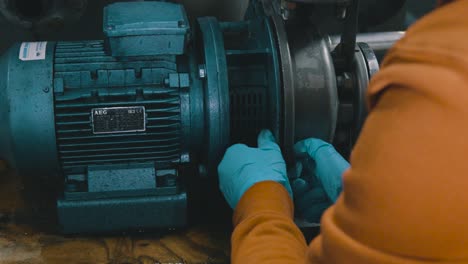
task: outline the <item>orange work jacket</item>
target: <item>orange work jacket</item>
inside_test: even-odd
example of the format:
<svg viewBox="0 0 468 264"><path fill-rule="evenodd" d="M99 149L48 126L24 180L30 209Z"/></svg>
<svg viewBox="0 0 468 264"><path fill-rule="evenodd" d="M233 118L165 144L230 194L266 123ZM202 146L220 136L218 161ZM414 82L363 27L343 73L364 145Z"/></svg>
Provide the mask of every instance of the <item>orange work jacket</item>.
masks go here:
<svg viewBox="0 0 468 264"><path fill-rule="evenodd" d="M232 263L410 263L468 263L468 0L458 0L441 7L418 22L408 30L404 38L389 51L381 70L371 82L368 92L369 115L350 159L351 169L345 172L343 192L336 204L325 212L321 222L321 234L308 246L293 220L293 204L286 191L280 184L269 182L257 183L244 194L235 211L234 220L235 228L232 237Z"/></svg>

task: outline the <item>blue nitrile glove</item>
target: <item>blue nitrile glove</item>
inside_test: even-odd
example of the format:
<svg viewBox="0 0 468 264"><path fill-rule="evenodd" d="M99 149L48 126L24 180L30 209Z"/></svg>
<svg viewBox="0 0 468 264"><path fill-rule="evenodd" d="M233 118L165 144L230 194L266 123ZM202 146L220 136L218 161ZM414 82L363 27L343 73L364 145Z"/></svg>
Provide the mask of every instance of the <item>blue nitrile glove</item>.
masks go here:
<svg viewBox="0 0 468 264"><path fill-rule="evenodd" d="M230 206L234 209L241 198L246 191L255 184L264 181L274 181L284 185L292 198L292 192L286 170L286 165L279 148L272 133L268 130L262 130L258 137L258 148L251 148L243 144L238 144L234 145L227 150L225 155L218 168L220 188Z"/></svg>
<svg viewBox="0 0 468 264"><path fill-rule="evenodd" d="M335 149L332 145L322 140L311 138L298 142L295 146L295 151L296 155L302 155L306 152L312 160L315 161L315 175L324 188L326 194L333 203L336 201L342 190L342 174L351 166Z"/></svg>
<svg viewBox="0 0 468 264"><path fill-rule="evenodd" d="M349 163L329 144L319 139L309 139L300 142L295 145L296 156L301 157L298 164L302 168L300 174L300 178L294 180L292 186L295 198L295 205L297 213L307 221L313 223L319 223L323 212L334 203L341 192L342 186L342 174L349 167Z"/></svg>

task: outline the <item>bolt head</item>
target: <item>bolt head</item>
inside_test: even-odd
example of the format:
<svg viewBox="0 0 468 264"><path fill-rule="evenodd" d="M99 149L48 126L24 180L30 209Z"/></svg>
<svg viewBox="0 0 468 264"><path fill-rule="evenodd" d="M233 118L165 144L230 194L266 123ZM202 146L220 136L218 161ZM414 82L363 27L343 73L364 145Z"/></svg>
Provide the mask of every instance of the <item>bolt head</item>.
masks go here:
<svg viewBox="0 0 468 264"><path fill-rule="evenodd" d="M205 65L199 65L199 77L202 78L206 78L207 73L206 70Z"/></svg>
<svg viewBox="0 0 468 264"><path fill-rule="evenodd" d="M205 78L206 76L206 70L204 69L199 69L199 77L201 78Z"/></svg>

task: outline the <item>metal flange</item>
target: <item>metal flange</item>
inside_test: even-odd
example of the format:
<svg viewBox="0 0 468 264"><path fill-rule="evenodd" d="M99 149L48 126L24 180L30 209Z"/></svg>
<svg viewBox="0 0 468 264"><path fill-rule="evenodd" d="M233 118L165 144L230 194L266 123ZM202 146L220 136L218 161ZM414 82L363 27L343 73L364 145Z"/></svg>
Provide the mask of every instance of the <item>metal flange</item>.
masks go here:
<svg viewBox="0 0 468 264"><path fill-rule="evenodd" d="M222 32L219 24L216 18L212 17L204 17L197 20L199 24L204 45L204 67L205 83L204 87L205 99L205 138L204 140L206 148L204 154L204 161L207 165L208 172L215 172L217 166L223 155L223 151L228 147L230 129L228 72Z"/></svg>

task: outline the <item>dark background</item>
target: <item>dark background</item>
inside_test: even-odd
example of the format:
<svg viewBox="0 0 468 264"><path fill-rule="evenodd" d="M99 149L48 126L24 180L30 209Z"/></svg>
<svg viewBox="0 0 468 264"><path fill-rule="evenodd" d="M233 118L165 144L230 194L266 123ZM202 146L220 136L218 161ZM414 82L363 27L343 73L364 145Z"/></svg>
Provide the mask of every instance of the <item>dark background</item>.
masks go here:
<svg viewBox="0 0 468 264"><path fill-rule="evenodd" d="M102 10L104 6L110 3L119 1L107 0L88 0L88 4L86 10L79 20L71 22L67 22L57 27L41 31L37 31L23 28L18 25L6 20L4 16L0 15L0 54L13 43L19 41L48 40L76 40L99 39L103 39L102 28ZM200 16L215 16L222 20L237 20L241 18L243 11L247 6L249 0L177 0L184 4L191 20ZM436 0L408 0L403 8L391 19L380 25L366 25L366 31L385 31L404 30L407 26L426 13L434 8ZM25 11L33 14L38 11L33 9ZM372 13L373 10L363 10L364 13ZM22 0L25 2L34 2L27 0ZM34 5L25 5L33 8ZM379 2L384 0L373 0Z"/></svg>

